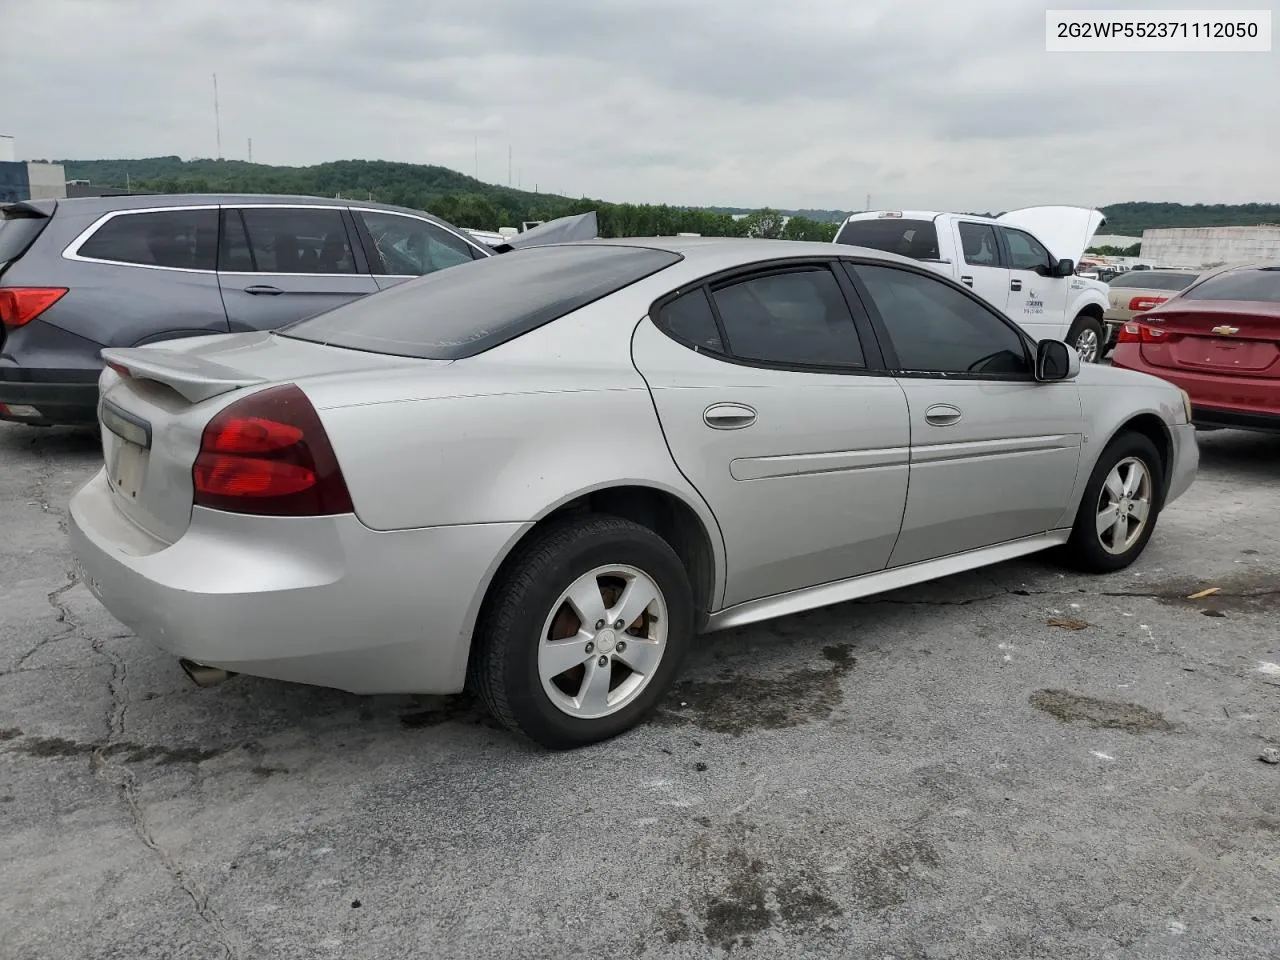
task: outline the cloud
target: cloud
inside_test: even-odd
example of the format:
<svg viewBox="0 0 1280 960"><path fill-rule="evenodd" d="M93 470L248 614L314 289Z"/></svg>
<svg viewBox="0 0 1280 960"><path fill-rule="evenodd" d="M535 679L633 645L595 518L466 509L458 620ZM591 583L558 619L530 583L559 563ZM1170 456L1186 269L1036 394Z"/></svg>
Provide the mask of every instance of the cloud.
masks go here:
<svg viewBox="0 0 1280 960"><path fill-rule="evenodd" d="M504 184L510 175L526 187L614 200L783 207L857 207L868 192L877 206L994 210L1041 202L1105 203L1129 199L1228 202L1277 199L1270 159L1280 146L1280 129L1268 122L1279 68L1267 54L1050 54L1044 51L1044 10L1018 1L798 0L754 7L728 0L551 0L486 4L391 0L182 0L181 4L148 0L0 0L0 17L22 24L23 43L7 45L0 69L5 98L3 122L25 156L76 158L216 153L211 74L218 73L223 155L244 156L248 137L260 162L300 164L356 157L439 163Z"/></svg>

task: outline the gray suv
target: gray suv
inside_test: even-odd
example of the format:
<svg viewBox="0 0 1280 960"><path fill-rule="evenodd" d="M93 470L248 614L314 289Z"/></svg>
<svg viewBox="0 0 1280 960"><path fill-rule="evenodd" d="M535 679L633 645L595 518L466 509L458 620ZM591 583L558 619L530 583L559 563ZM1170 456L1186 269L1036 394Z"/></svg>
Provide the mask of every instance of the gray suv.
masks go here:
<svg viewBox="0 0 1280 960"><path fill-rule="evenodd" d="M39 425L83 423L95 420L103 347L129 347L182 337L275 328L421 275L528 244L566 238L563 224L571 220L570 240L595 231L594 213L554 222L495 248L482 244L462 230L422 212L387 205L291 196L168 195L89 198L24 202L0 207L0 419Z"/></svg>

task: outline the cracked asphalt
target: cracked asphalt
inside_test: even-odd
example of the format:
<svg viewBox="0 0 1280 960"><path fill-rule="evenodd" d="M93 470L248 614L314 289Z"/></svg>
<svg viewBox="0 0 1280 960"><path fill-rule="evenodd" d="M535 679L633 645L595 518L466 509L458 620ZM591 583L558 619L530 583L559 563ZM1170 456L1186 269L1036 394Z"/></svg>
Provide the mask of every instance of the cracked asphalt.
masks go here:
<svg viewBox="0 0 1280 960"><path fill-rule="evenodd" d="M1202 434L1202 476L1162 518L1147 555L1125 573L1082 578L1035 557L910 590L706 638L658 719L621 739L576 753L548 755L500 733L464 698L365 697L242 677L214 689L195 689L174 661L130 635L72 578L63 522L68 495L96 469L97 443L91 433L0 427L0 958L17 960L559 957L978 958L1273 958L1280 954L1280 768L1258 759L1280 736L1280 440L1232 432Z"/></svg>

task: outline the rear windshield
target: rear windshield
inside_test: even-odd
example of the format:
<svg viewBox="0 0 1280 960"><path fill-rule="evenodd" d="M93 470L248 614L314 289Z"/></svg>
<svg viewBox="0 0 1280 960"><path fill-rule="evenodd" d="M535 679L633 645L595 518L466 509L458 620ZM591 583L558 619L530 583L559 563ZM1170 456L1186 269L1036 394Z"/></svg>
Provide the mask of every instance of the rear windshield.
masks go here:
<svg viewBox="0 0 1280 960"><path fill-rule="evenodd" d="M894 218L878 218L845 222L834 239L837 243L865 247L921 260L939 259L938 239L934 221Z"/></svg>
<svg viewBox="0 0 1280 960"><path fill-rule="evenodd" d="M1137 288L1166 291L1173 291L1185 289L1196 279L1197 274L1161 273L1149 271L1132 272L1121 274L1110 281L1109 286L1114 287Z"/></svg>
<svg viewBox="0 0 1280 960"><path fill-rule="evenodd" d="M1262 269L1233 271L1212 277L1188 291L1184 296L1187 300L1224 301L1280 302L1280 269Z"/></svg>
<svg viewBox="0 0 1280 960"><path fill-rule="evenodd" d="M0 209L0 264L16 259L22 255L49 221L47 216L32 216L30 212L19 208Z"/></svg>
<svg viewBox="0 0 1280 960"><path fill-rule="evenodd" d="M388 290L284 327L279 332L291 338L389 355L428 359L454 360L473 356L524 334L680 261L682 256L665 250L641 247L602 245L537 246L456 266L402 283Z"/></svg>

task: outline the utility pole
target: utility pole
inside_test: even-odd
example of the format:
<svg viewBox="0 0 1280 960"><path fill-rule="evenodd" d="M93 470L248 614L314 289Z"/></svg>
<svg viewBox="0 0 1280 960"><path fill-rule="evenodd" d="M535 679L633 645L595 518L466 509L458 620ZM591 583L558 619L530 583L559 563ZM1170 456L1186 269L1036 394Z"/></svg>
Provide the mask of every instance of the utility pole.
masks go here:
<svg viewBox="0 0 1280 960"><path fill-rule="evenodd" d="M252 146L252 138L248 138L248 153L247 158L249 163L253 163Z"/></svg>
<svg viewBox="0 0 1280 960"><path fill-rule="evenodd" d="M213 88L216 136L217 152L217 159L222 159L220 124L220 116L216 72L213 75Z"/></svg>
<svg viewBox="0 0 1280 960"><path fill-rule="evenodd" d="M509 160L508 183L509 188L512 184L512 146L513 145L509 144Z"/></svg>
<svg viewBox="0 0 1280 960"><path fill-rule="evenodd" d="M871 197L869 193L866 196L866 205L864 209L869 212L870 210Z"/></svg>
<svg viewBox="0 0 1280 960"><path fill-rule="evenodd" d="M474 146L474 166L473 177L478 180L478 135L475 135Z"/></svg>

